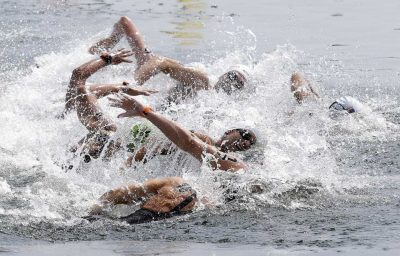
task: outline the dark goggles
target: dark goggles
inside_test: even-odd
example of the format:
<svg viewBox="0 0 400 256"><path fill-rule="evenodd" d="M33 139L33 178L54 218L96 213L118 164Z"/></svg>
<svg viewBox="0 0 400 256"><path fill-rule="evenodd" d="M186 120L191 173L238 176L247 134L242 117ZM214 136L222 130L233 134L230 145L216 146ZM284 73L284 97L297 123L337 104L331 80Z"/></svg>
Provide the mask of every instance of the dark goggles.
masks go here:
<svg viewBox="0 0 400 256"><path fill-rule="evenodd" d="M338 102L336 101L332 103L329 107L329 109L333 109L339 111L347 111L349 113L353 113L355 112L354 108L347 108Z"/></svg>
<svg viewBox="0 0 400 256"><path fill-rule="evenodd" d="M228 80L235 83L234 87L235 86L238 89L240 89L244 87L246 80L244 76L237 71L229 71L228 73L227 71L227 76Z"/></svg>
<svg viewBox="0 0 400 256"><path fill-rule="evenodd" d="M232 132L238 132L242 138L243 139L249 141L250 141L251 146L252 145L256 143L256 137L253 132L250 131L250 130L238 128L236 129L234 129L227 132L224 134L228 134Z"/></svg>

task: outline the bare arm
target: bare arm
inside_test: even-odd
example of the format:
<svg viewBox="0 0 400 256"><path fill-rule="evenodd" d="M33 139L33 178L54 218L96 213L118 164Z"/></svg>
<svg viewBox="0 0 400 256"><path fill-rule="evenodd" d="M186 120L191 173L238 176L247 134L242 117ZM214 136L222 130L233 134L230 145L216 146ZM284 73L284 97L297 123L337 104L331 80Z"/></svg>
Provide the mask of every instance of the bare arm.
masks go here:
<svg viewBox="0 0 400 256"><path fill-rule="evenodd" d="M123 95L120 99L109 99L114 103L110 104L115 107L123 108L126 112L119 115L118 117L125 117L140 116L146 118L161 130L168 139L169 139L182 150L187 152L202 162L204 158L204 152L213 155L214 159L210 161L213 169L218 169L228 171L237 171L246 168L245 164L239 160L227 157L225 153L221 152L214 146L208 145L189 131L183 128L175 122L167 119L164 117L146 108L140 103L132 98Z"/></svg>
<svg viewBox="0 0 400 256"><path fill-rule="evenodd" d="M173 79L179 82L183 87L178 87L180 88L177 93L182 96L179 97L185 98L189 94L199 90L209 90L209 81L208 76L204 73L198 70L191 68L185 67L178 62L172 59L161 57L153 57L143 64L136 70L134 75L135 79L139 85L143 84L149 79L160 72L170 76Z"/></svg>
<svg viewBox="0 0 400 256"><path fill-rule="evenodd" d="M138 96L140 95L149 96L154 93L158 92L157 90L138 88L127 86L126 82L125 81L122 85L120 84L100 84L92 85L89 87L89 91L94 94L97 98L101 98L109 95L121 92L125 93L132 96Z"/></svg>
<svg viewBox="0 0 400 256"><path fill-rule="evenodd" d="M92 74L99 70L107 65L106 62L101 59L97 59L88 62L73 70L69 86L67 90L66 97L65 102L66 100L66 104L65 107L66 111L69 111L75 108L75 99L77 95L77 90L79 86L84 86L88 77Z"/></svg>
<svg viewBox="0 0 400 256"><path fill-rule="evenodd" d="M166 177L168 178L152 179L147 181L142 184L144 185L136 184L131 184L127 186L117 188L109 191L104 194L100 197L101 203L104 205L129 204L134 203L142 198L147 197L151 195L157 194L162 187L169 186L173 187L183 183L183 179L178 177Z"/></svg>
<svg viewBox="0 0 400 256"><path fill-rule="evenodd" d="M191 86L195 90L209 90L209 81L208 76L204 73L198 70L191 68L185 67L177 61L170 59L166 58L161 65L161 71L166 74L169 74L171 78L175 79L181 83L186 86Z"/></svg>
<svg viewBox="0 0 400 256"><path fill-rule="evenodd" d="M69 86L67 90L66 97L66 106L65 108L67 112L75 107L75 99L77 95L77 91L79 86L85 85L86 81L90 76L109 64L117 65L123 62L127 62L129 63L133 61L125 59L133 54L128 51L120 51L111 58L111 63L107 63L104 59L98 59L92 60L88 62L73 70Z"/></svg>
<svg viewBox="0 0 400 256"><path fill-rule="evenodd" d="M166 145L165 144L163 148L161 144L157 146L156 146L154 150L150 153L152 154L146 155L147 151L146 147L142 147L133 155L128 158L126 162L129 167L132 165L132 161L140 162L143 161L145 163L157 155L167 155L172 153L176 151L175 148L171 148L172 144ZM214 145L215 143L212 138L204 134L199 133L195 132L191 132L197 137L204 142L210 145Z"/></svg>

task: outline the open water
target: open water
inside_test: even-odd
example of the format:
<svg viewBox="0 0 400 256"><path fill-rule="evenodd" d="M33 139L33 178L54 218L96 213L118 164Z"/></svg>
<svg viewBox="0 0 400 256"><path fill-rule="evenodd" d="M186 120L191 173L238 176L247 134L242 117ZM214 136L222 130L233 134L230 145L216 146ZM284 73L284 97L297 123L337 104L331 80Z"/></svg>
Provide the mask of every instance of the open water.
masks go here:
<svg viewBox="0 0 400 256"><path fill-rule="evenodd" d="M118 0L40 0L14 1L0 0L0 197L0 255L300 255L319 254L398 255L400 235L400 134L399 76L400 2L393 0L380 1L364 0L270 0L235 1L179 0L139 1ZM255 148L241 155L252 166L248 172L238 174L214 173L179 151L169 159L160 157L131 169L123 167L124 154L108 162L98 160L86 165L72 158L68 151L86 132L73 113L63 120L56 117L63 111L63 102L72 69L94 57L86 53L89 46L109 33L114 22L123 14L134 20L152 51L206 71L213 81L231 65L242 64L249 68L252 77L248 88L240 95L228 96L211 91L201 92L199 96L163 112L187 128L205 131L216 138L227 129L242 126L255 129L260 140ZM200 207L191 215L150 223L132 226L110 220L89 223L80 218L104 191L131 181L142 182L150 177L178 175L189 180L200 194L206 196L212 204L212 208ZM295 71L301 71L313 82L322 100L298 106L289 91L289 77ZM368 112L331 119L326 109L334 99L344 95L356 97L370 108ZM104 69L89 80L93 83L132 81L133 65L121 65ZM145 85L160 90L159 94L139 100L156 106L174 82L160 74ZM117 120L121 137L137 120ZM119 111L108 107L106 101L101 101L104 111L114 118ZM61 165L73 162L74 168L66 171Z"/></svg>

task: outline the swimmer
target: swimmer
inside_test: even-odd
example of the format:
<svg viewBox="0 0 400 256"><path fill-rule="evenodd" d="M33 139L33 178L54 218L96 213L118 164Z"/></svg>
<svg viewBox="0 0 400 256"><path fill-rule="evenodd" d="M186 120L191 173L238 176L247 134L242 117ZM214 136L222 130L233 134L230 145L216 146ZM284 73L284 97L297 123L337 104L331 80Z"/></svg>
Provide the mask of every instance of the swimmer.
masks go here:
<svg viewBox="0 0 400 256"><path fill-rule="evenodd" d="M173 143L182 150L190 154L201 162L206 162L214 170L219 170L235 172L237 171L246 169L247 165L239 159L231 155L220 150L215 146L207 143L193 133L183 128L177 123L166 118L152 110L151 108L142 104L126 94L121 94L116 98L109 98L111 106L123 109L125 112L118 115L118 118L125 117L141 117L146 119L154 125ZM248 149L255 143L255 136L248 140L242 136L239 132L233 132L227 135L227 139L224 146L227 149L236 148L241 150Z"/></svg>
<svg viewBox="0 0 400 256"><path fill-rule="evenodd" d="M336 111L342 112L346 112L350 114L352 113L361 112L365 110L366 110L366 106L364 106L361 102L354 98L350 96L343 96L345 97L341 97L333 102L329 107L329 110L333 112L338 112Z"/></svg>
<svg viewBox="0 0 400 256"><path fill-rule="evenodd" d="M100 58L97 58L82 65L73 71L67 92L65 110L76 109L79 121L90 131L84 138L79 141L78 146L72 148L71 151L76 152L79 147L83 147L82 154L85 162L90 162L92 158L98 159L103 152L105 158L111 157L114 153L124 147L119 139L114 140L110 140L111 136L116 132L117 127L111 118L107 117L103 112L97 102L99 98L113 94L122 93L132 96L144 95L148 96L158 91L147 89L140 89L129 86L129 84L125 82L121 84L101 84L86 86L86 80L99 70L109 65L117 65L123 63L131 63L128 57L132 55L132 52L121 50L115 54L103 53ZM199 133L193 133L194 136L211 144L217 145L225 152L229 151L246 150L256 142L255 134L247 130L239 129L227 131L221 140L215 142L207 136Z"/></svg>
<svg viewBox="0 0 400 256"><path fill-rule="evenodd" d="M119 218L120 221L124 221L130 224L136 224L168 218L179 215L188 214L193 210L198 200L196 192L185 180L179 177L165 177L167 178L152 179L147 181L142 184L131 184L111 190L101 196L99 204L96 204L90 209L89 216L83 217L89 221L96 220L96 215L105 215L108 209L115 205L121 204L128 205L132 205L137 203L141 203L140 209L127 216Z"/></svg>
<svg viewBox="0 0 400 256"><path fill-rule="evenodd" d="M137 67L134 73L134 78L139 85L143 85L148 80L159 73L165 73L178 82L178 85L170 91L166 102L177 102L188 97L195 95L198 90L209 90L211 87L207 74L195 69L184 66L175 60L157 55L149 50L146 46L143 39L135 25L129 18L124 16L116 23L110 36L97 42L89 49L89 53L94 54L99 54L106 50L107 51L111 49L125 36L137 61ZM228 94L241 89L246 85L248 73L242 67L238 66L219 77L218 82L212 87L218 91L221 90Z"/></svg>
<svg viewBox="0 0 400 256"><path fill-rule="evenodd" d="M99 70L109 65L117 65L123 63L130 63L131 61L127 58L134 54L123 49L114 54L104 53L100 57L86 63L75 69L72 74L68 90L66 96L66 101L65 110L76 109L79 121L86 127L89 132L84 138L79 141L78 146L71 149L74 153L82 144L84 148L82 152L85 162L89 162L91 157L98 158L102 152L106 144L108 144L105 155L110 156L113 152L121 147L120 142L116 141L109 141L110 136L118 129L113 121L103 113L98 103L98 99L112 94L123 93L133 96L143 95L148 96L156 92L155 90L134 88L125 82L121 84L98 84L87 86L86 81L90 76Z"/></svg>
<svg viewBox="0 0 400 256"><path fill-rule="evenodd" d="M227 153L231 152L244 151L250 149L252 145L256 143L257 138L254 132L248 129L236 128L225 131L223 135L218 139L214 139L204 134L191 130L191 133L199 138L204 142L212 146L214 146L222 152ZM135 153L127 159L126 164L128 166L132 166L133 161L145 163L152 158L157 155L166 155L176 151L172 146L172 144L168 144L161 147L161 145L157 145L153 151L149 155L146 146L147 138L151 132L151 128L146 125L140 124L141 125L137 125L133 126L133 129L140 127L146 133L145 136L136 136L140 138L140 143L136 144L140 146L136 152L135 150L135 146L133 146L133 150ZM247 143L242 143L243 140Z"/></svg>
<svg viewBox="0 0 400 256"><path fill-rule="evenodd" d="M300 73L294 73L291 77L291 85L290 89L294 94L294 96L298 103L302 103L308 98L313 97L319 98L319 96L311 85L309 81L304 78ZM333 113L345 112L350 114L352 113L359 112L363 111L367 109L361 102L354 98L350 96L344 96L334 101L329 107L330 112Z"/></svg>

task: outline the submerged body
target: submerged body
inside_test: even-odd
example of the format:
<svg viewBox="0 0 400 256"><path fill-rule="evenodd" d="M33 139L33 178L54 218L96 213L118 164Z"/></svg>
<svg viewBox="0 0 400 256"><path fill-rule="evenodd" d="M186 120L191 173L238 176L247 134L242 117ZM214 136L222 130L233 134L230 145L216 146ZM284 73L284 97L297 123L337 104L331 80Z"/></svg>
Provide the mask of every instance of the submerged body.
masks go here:
<svg viewBox="0 0 400 256"><path fill-rule="evenodd" d="M106 209L119 204L131 205L132 204L141 203L140 209L131 214L119 219L130 224L136 224L168 218L189 213L194 209L197 201L197 193L185 180L179 177L165 177L167 178L152 179L147 181L142 184L131 184L111 190L101 196L99 204L94 205L90 211L89 216L85 218L89 220L96 219L92 216L104 214Z"/></svg>

